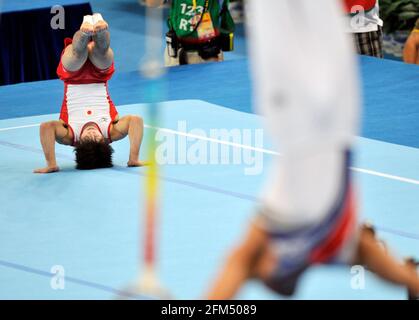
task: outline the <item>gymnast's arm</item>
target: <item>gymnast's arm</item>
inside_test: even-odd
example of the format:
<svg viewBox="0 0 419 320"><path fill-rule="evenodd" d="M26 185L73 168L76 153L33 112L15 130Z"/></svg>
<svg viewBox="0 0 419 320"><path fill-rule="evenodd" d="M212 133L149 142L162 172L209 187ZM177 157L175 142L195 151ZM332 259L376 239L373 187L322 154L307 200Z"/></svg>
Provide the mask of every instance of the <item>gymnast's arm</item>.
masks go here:
<svg viewBox="0 0 419 320"><path fill-rule="evenodd" d="M110 132L111 140L116 141L120 140L124 138L128 135L130 142L130 148L129 159L127 165L130 167L135 167L147 165L147 163L139 160L140 149L143 137L143 120L140 116L129 115L123 117L119 120L112 124Z"/></svg>
<svg viewBox="0 0 419 320"><path fill-rule="evenodd" d="M406 63L415 64L419 64L419 28L417 32L412 32L407 41L404 48L403 54L403 58Z"/></svg>
<svg viewBox="0 0 419 320"><path fill-rule="evenodd" d="M50 173L59 171L59 167L57 166L55 152L55 143L56 141L62 144L71 145L73 140L69 132L68 128L65 127L61 121L51 121L40 124L40 138L43 150L47 164L47 166L43 168L35 169L33 173Z"/></svg>

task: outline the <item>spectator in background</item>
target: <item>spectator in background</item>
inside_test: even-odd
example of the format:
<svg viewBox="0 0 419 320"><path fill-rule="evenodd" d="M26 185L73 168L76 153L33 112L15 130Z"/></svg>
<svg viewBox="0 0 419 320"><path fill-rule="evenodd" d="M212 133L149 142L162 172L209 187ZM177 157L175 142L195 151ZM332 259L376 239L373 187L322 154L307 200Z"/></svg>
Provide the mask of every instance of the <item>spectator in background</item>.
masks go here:
<svg viewBox="0 0 419 320"><path fill-rule="evenodd" d="M244 4L244 0L230 0L229 9L230 12L233 19L236 24L241 23L243 23L245 20Z"/></svg>
<svg viewBox="0 0 419 320"><path fill-rule="evenodd" d="M379 16L379 0L344 0L345 9L349 17L347 30L353 34L357 52L362 55L366 55L379 58L383 58L383 35L382 31L383 23Z"/></svg>
<svg viewBox="0 0 419 320"><path fill-rule="evenodd" d="M217 61L223 61L223 51L229 51L233 49L233 41L234 23L228 10L229 0L224 0L221 5L219 0L171 0L170 15L168 22L169 30L166 36L167 45L165 53L165 62L166 66L172 66ZM156 7L168 2L164 0L146 0L146 5Z"/></svg>
<svg viewBox="0 0 419 320"><path fill-rule="evenodd" d="M405 46L403 54L403 58L406 63L415 64L419 65L419 19L418 19L415 26L406 43Z"/></svg>

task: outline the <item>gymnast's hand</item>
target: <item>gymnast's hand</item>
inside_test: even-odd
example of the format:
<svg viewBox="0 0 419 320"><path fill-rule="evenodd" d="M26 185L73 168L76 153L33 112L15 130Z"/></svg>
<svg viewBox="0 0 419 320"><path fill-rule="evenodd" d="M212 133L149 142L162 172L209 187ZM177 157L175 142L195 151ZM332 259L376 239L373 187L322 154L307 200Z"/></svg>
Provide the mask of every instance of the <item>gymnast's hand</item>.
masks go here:
<svg viewBox="0 0 419 320"><path fill-rule="evenodd" d="M38 173L42 174L49 173L58 172L60 170L58 166L51 166L53 167L48 167L36 169L32 172L34 173Z"/></svg>
<svg viewBox="0 0 419 320"><path fill-rule="evenodd" d="M149 166L150 164L151 163L147 161L137 160L130 160L127 162L127 166L130 167L138 167Z"/></svg>

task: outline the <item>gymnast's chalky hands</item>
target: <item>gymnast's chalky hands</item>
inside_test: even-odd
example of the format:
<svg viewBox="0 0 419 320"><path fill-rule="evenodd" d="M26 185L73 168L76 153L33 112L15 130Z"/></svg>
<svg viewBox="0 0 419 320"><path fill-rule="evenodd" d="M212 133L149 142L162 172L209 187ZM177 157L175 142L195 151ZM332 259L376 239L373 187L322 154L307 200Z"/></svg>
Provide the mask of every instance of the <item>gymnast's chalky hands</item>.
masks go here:
<svg viewBox="0 0 419 320"><path fill-rule="evenodd" d="M58 166L54 166L52 167L48 167L37 169L34 170L33 173L38 173L42 174L49 173L58 172L60 170Z"/></svg>

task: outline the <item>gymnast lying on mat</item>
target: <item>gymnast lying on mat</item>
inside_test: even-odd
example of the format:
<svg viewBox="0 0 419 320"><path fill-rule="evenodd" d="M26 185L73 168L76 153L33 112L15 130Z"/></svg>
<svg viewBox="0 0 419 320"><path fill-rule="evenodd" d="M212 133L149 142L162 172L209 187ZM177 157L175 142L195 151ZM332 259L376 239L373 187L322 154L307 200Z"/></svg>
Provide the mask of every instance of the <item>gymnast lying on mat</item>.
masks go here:
<svg viewBox="0 0 419 320"><path fill-rule="evenodd" d="M385 280L407 287L411 300L419 296L419 278L414 260L409 258L403 263L393 258L376 239L373 227L358 225L356 192L350 168L350 155L358 129L360 107L356 61L350 41L344 34L338 2L331 0L265 0L263 7L258 0L248 1L248 8L252 15L251 44L256 91L258 98L258 107L264 116L272 138L282 156L277 159L275 170L269 174L269 182L264 191L257 215L251 222L247 232L236 248L231 251L207 298L212 299L232 299L248 279L257 279L276 292L288 296L294 294L299 280L306 270L317 264L362 265Z"/></svg>
<svg viewBox="0 0 419 320"><path fill-rule="evenodd" d="M111 78L114 71L113 51L110 47L110 35L107 24L99 13L92 16L85 16L79 31L74 34L73 39L65 38L65 45L57 71L58 76L64 83L64 97L59 120L42 123L40 127L40 137L47 164L45 168L35 169L34 173L49 173L59 171L55 154L55 142L75 147L77 169L90 169L112 167L112 156L113 150L109 143L125 138L128 134L130 142L130 153L127 165L134 167L146 164L138 159L143 135L143 122L142 118L132 115L125 116L119 119L117 111L109 95L107 81Z"/></svg>

